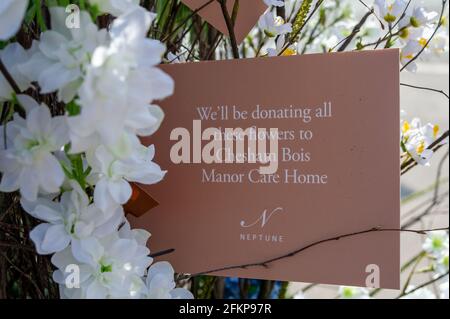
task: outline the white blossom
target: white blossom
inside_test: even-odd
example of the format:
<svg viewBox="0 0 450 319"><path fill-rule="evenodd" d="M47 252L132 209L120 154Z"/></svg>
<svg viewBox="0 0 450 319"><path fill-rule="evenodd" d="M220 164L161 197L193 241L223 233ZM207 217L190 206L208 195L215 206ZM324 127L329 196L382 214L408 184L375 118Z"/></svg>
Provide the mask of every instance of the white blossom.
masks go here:
<svg viewBox="0 0 450 319"><path fill-rule="evenodd" d="M422 126L420 119L416 118L409 122L404 120L402 124L402 139L401 141L403 150L417 162L422 165L428 165L434 153L433 151L427 148L438 138L440 129L438 125L434 125L430 123Z"/></svg>
<svg viewBox="0 0 450 319"><path fill-rule="evenodd" d="M0 3L0 40L5 41L12 37L17 33L19 29L25 14L28 4L28 0L2 0Z"/></svg>
<svg viewBox="0 0 450 319"><path fill-rule="evenodd" d="M444 231L438 231L429 233L424 243L422 249L426 252L435 260L434 267L437 274L444 274L448 272L449 268L449 237L448 232Z"/></svg>
<svg viewBox="0 0 450 319"><path fill-rule="evenodd" d="M109 13L116 17L121 15L139 6L139 0L88 0L93 6L97 6L98 10L104 13Z"/></svg>
<svg viewBox="0 0 450 319"><path fill-rule="evenodd" d="M415 72L417 69L417 65L415 61L413 61L422 48L422 47L419 42L415 41L408 41L408 42L405 47L402 48L400 54L400 61L403 66L407 66L406 69L411 72Z"/></svg>
<svg viewBox="0 0 450 319"><path fill-rule="evenodd" d="M159 262L154 264L149 268L148 273L146 279L146 287L145 296L150 299L193 299L193 295L188 290L181 288L176 288L176 285L174 281L174 271L172 266L167 262Z"/></svg>
<svg viewBox="0 0 450 319"><path fill-rule="evenodd" d="M285 5L284 1L278 0L264 0L264 3L269 6L283 7Z"/></svg>
<svg viewBox="0 0 450 319"><path fill-rule="evenodd" d="M258 25L264 32L268 37L274 37L288 33L292 31L292 27L291 23L285 23L281 17L275 17L273 13L269 11L260 17Z"/></svg>
<svg viewBox="0 0 450 319"><path fill-rule="evenodd" d="M426 25L434 21L435 21L438 16L438 12L432 11L428 12L425 7L417 7L413 12L412 16L410 18L410 22L412 26L416 28L425 26Z"/></svg>
<svg viewBox="0 0 450 319"><path fill-rule="evenodd" d="M85 68L90 62L92 54L96 47L107 42L107 34L105 30L98 30L96 25L92 21L88 13L83 11L80 12L80 28L67 28L65 24L66 14L64 8L60 7L50 8L52 30L46 31L41 34L40 41L33 44L38 48L32 56L30 60L20 66L20 70L34 81L39 82L41 93L45 94L57 91L59 100L68 103L76 96L78 89L82 82Z"/></svg>
<svg viewBox="0 0 450 319"><path fill-rule="evenodd" d="M21 196L30 201L35 201L39 192L46 193L57 193L64 180L64 173L60 164L52 152L59 151L68 141L67 127L65 117L61 116L51 117L49 109L45 104L38 105L34 100L28 99L22 99L23 103L29 110L25 119L21 117L16 113L13 120L7 124L6 128L7 136L7 144L4 150L0 150L0 170L3 174L0 186L0 190L6 192L11 192L20 189ZM0 129L3 130L3 125Z"/></svg>
<svg viewBox="0 0 450 319"><path fill-rule="evenodd" d="M439 256L442 252L449 249L449 236L447 232L445 231L436 231L434 232L430 232L425 241L423 245L423 249L428 253L435 256Z"/></svg>
<svg viewBox="0 0 450 319"><path fill-rule="evenodd" d="M155 152L154 146L145 147L141 145L137 137L132 134L124 134L117 146L109 148L101 144L87 159L97 177L96 185L94 193L94 202L103 210L107 210L110 205L123 204L127 202L131 196L132 190L128 182L131 181L146 184L153 184L158 182L164 177L165 173L158 165L152 162Z"/></svg>
<svg viewBox="0 0 450 319"><path fill-rule="evenodd" d="M22 46L18 43L10 43L2 50L0 50L0 58L3 63L17 85L21 91L25 91L30 85L30 81L19 69L19 65L23 63L29 59L29 53L24 50ZM0 71L0 103L8 100L12 100L12 98L14 91L10 84L6 79Z"/></svg>
<svg viewBox="0 0 450 319"><path fill-rule="evenodd" d="M402 14L406 8L407 4L407 0L375 0L375 7L377 8L379 16L387 22L392 23L396 22L398 18L400 18Z"/></svg>
<svg viewBox="0 0 450 319"><path fill-rule="evenodd" d="M92 237L103 237L116 231L123 220L124 215L122 206L117 206L110 211L103 212L97 207L89 202L89 198L76 182L71 182L73 190L63 193L59 202L56 202L46 198L39 198L32 203L22 198L21 202L24 209L31 215L36 218L45 222L38 225L31 231L30 236L34 243L39 254L47 254L62 251L72 242L72 249L78 249L80 245L79 241Z"/></svg>
<svg viewBox="0 0 450 319"><path fill-rule="evenodd" d="M145 38L153 16L140 7L116 19L111 29L112 41L108 47L99 46L93 54L92 63L88 68L86 78L79 92L81 108L81 114L68 119L71 132L72 152L82 152L94 147L100 143L108 145L115 144L125 130L143 136L151 135L159 126L163 118L163 113L159 106L148 104L155 100L160 100L172 94L174 87L173 80L156 66L161 60L165 47L158 41Z"/></svg>
<svg viewBox="0 0 450 319"><path fill-rule="evenodd" d="M99 239L95 238L89 238L80 242L80 248L72 251L69 247L62 251L55 253L52 257L52 263L59 269L55 271L53 278L56 282L63 286L61 290L64 295L71 298L75 297L93 299L116 298L132 298L138 296L143 288L144 284L141 278L152 261L152 258L148 256L150 252L147 247L141 245L134 239L130 239L120 238L117 233ZM69 289L66 285L66 279L69 274L64 271L68 265L77 265L80 270L80 289Z"/></svg>
<svg viewBox="0 0 450 319"><path fill-rule="evenodd" d="M284 36L279 36L275 43L276 47L275 49L271 48L267 49L268 56L272 57L280 55L285 56L295 55L297 53L296 49L295 44L290 45L285 49L286 42Z"/></svg>
<svg viewBox="0 0 450 319"><path fill-rule="evenodd" d="M138 0L91 0L90 4L103 11L117 16L109 30L98 30L87 12L81 12L80 29L70 29L65 26L66 15L62 7L50 7L51 29L42 33L39 41L34 41L30 50L26 51L17 43L9 44L0 53L0 57L22 92L34 82L39 83L40 93L57 92L59 100L80 108L79 112L73 110L65 115L52 117L48 107L25 95L15 95L9 83L0 74L0 102L11 100L26 113L25 119L16 113L11 121L0 127L0 171L2 175L0 190L10 192L19 189L22 195L21 204L30 215L41 221L30 233L38 254L53 254L52 261L57 268L53 278L59 285L62 298L193 298L191 293L175 285L173 268L165 262L155 264L149 269L152 259L146 245L150 235L146 230L132 229L125 218L123 206L131 196L130 182L152 184L160 181L165 173L153 160L155 151L153 146L147 147L140 143L138 136L148 136L157 130L164 116L160 107L151 103L171 95L174 89L173 80L158 68L166 49L161 42L146 38L155 15L138 6ZM70 287L66 282L69 278L68 266L76 266L80 270L79 287ZM20 6L7 1L0 5L1 26L10 21L1 16Z"/></svg>
<svg viewBox="0 0 450 319"><path fill-rule="evenodd" d="M434 34L434 28L423 28L423 34L419 37L414 40L419 44L421 48L425 48L424 52L421 56L421 58L425 59L431 55L438 56L438 57L448 50L448 34L444 31L438 32Z"/></svg>
<svg viewBox="0 0 450 319"><path fill-rule="evenodd" d="M441 275L449 272L449 250L448 248L444 250L443 250L441 254L438 258L436 266L436 273Z"/></svg>

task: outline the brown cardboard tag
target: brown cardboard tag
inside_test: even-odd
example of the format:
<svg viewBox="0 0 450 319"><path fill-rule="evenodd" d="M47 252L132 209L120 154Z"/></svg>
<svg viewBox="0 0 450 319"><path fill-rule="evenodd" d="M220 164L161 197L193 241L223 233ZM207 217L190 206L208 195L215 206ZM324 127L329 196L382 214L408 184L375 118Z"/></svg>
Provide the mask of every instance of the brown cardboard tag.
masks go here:
<svg viewBox="0 0 450 319"><path fill-rule="evenodd" d="M134 183L131 184L132 190L132 195L130 199L124 206L125 213L130 214L134 216L139 217L145 214L160 204L149 194L147 190L138 184Z"/></svg>
<svg viewBox="0 0 450 319"><path fill-rule="evenodd" d="M149 245L156 251L171 247L176 251L168 257L178 272L195 273L224 267L257 263L285 255L322 240L375 228L396 229L400 228L399 113L399 81L398 50L371 51L192 63L162 66L174 78L176 85L175 94L161 103L166 115L163 124L154 136L144 140L145 145L154 144L157 150L155 161L168 172L164 180L157 185L141 186L161 202L151 212L138 218L130 216L131 223L136 227L147 228L153 235ZM325 242L263 266L229 269L213 273L218 275L279 280L364 286L379 279L380 287L399 288L399 232L370 232ZM262 163L206 163L208 140L200 140L207 128L216 128L222 133L227 128L252 128L278 128L278 161L275 173L263 175L259 174ZM181 132L186 132L189 151L185 158L189 163L177 163ZM194 150L200 147L204 152L200 154Z"/></svg>
<svg viewBox="0 0 450 319"><path fill-rule="evenodd" d="M256 24L259 18L268 7L264 4L263 0L239 0L239 8L235 23L234 30L237 42L241 43ZM219 3L215 0L209 4L210 0L182 0L191 10L195 11L199 9L198 14L210 24L222 33L226 35L229 35L223 12ZM235 0L228 0L227 5L230 17L232 14Z"/></svg>

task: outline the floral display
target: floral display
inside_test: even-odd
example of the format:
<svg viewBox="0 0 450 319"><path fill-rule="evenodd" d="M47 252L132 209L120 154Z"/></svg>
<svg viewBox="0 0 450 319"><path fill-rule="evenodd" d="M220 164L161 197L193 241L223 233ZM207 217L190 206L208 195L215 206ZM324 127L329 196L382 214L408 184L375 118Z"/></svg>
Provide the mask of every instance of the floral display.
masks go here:
<svg viewBox="0 0 450 319"><path fill-rule="evenodd" d="M145 230L132 228L126 217L124 206L133 195L132 183L151 185L163 180L168 172L155 161L155 154L160 150L142 144L141 138L153 135L164 120L164 111L158 104L173 94L177 83L158 66L163 63L182 63L216 59L230 59L240 54L242 58L260 58L317 53L400 48L399 71L413 73L420 70L420 61L448 53L448 1L442 1L442 11L431 10L425 2L401 0L383 0L367 1L363 19L351 10L358 1L298 0L261 0L269 7L241 45L212 32L207 34L213 41L201 46L195 33L182 28L186 17L192 18L187 7L182 6L181 18L170 18L163 3L172 1L157 1L154 7L143 6L148 1L130 0L99 0L73 1L78 10L67 10L65 1L48 1L44 11L39 0L1 0L0 5L0 101L1 111L0 136L0 192L18 194L21 207L36 222L29 232L36 254L49 257L52 267L52 280L59 286L59 298L192 299L194 288L177 278L171 263L164 261L154 261L150 233ZM401 121L400 142L402 174L416 166L430 166L437 151L448 142L448 134L437 124L404 115ZM449 244L448 231L427 233L418 258L427 265L426 272L439 279L438 293L429 287L416 287L408 281L399 298L448 298ZM375 297L377 293L369 289L353 287L340 287L338 297L342 299L366 299ZM238 280L227 279L224 297L237 298ZM284 283L276 282L267 296L277 297L287 292ZM256 298L263 289L261 282L254 280L250 286L255 288L248 295ZM297 299L309 298L307 289L291 295ZM24 33L39 30L24 44ZM266 81L296 81L292 79L272 79L268 73ZM197 297L210 297L207 290L202 290L204 295L194 292ZM194 20L191 27L199 29Z"/></svg>

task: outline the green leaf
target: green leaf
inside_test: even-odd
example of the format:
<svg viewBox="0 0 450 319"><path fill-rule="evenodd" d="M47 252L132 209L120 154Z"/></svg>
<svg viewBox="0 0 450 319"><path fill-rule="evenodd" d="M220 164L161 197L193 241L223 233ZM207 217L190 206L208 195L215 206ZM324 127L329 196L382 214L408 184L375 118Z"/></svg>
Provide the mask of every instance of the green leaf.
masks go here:
<svg viewBox="0 0 450 319"><path fill-rule="evenodd" d="M43 32L47 30L47 28L43 14L42 8L42 4L41 0L35 0L36 12L36 16L37 22L39 26L41 32Z"/></svg>
<svg viewBox="0 0 450 319"><path fill-rule="evenodd" d="M66 111L68 112L69 116L75 116L79 114L80 114L81 108L75 101L71 101L70 103L66 104Z"/></svg>
<svg viewBox="0 0 450 319"><path fill-rule="evenodd" d="M24 19L25 23L29 24L36 16L36 4L32 2L28 10L27 11Z"/></svg>

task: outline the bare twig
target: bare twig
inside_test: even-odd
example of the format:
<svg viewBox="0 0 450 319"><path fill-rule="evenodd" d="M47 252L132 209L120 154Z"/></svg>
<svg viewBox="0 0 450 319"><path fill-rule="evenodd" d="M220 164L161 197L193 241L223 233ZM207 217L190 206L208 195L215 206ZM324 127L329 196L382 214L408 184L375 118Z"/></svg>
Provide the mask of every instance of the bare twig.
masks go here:
<svg viewBox="0 0 450 319"><path fill-rule="evenodd" d="M9 263L11 267L15 269L16 271L24 277L32 284L36 291L36 292L41 299L42 297L43 299L44 295L39 286L35 281L32 276L31 276L23 271L16 265L15 265L13 261L6 256L6 254L2 253L0 253L5 260Z"/></svg>
<svg viewBox="0 0 450 319"><path fill-rule="evenodd" d="M240 59L239 52L234 28L234 24L233 20L228 11L227 4L227 0L216 0L220 3L222 11L227 27L229 34L232 52L235 59ZM233 12L235 11L234 9Z"/></svg>
<svg viewBox="0 0 450 319"><path fill-rule="evenodd" d="M164 42L171 38L174 34L184 26L191 18L197 14L202 10L208 6L216 0L209 0L208 2L196 9L177 26L170 34L165 37L160 41Z"/></svg>
<svg viewBox="0 0 450 319"><path fill-rule="evenodd" d="M28 251L31 252L35 252L35 248L33 247L25 246L21 244L14 244L10 243L0 242L0 247L9 248L15 249Z"/></svg>
<svg viewBox="0 0 450 319"><path fill-rule="evenodd" d="M447 273L441 274L441 275L414 288L401 294L396 298L399 299L408 295L412 294L417 291L421 289L437 282L449 275L449 271L445 272Z"/></svg>
<svg viewBox="0 0 450 319"><path fill-rule="evenodd" d="M409 273L406 281L402 290L402 294L405 294L407 290L409 287L410 283L413 278L414 274L415 274L418 267L421 262L426 255L425 251L419 254L419 255L415 260L413 264L414 264L411 271Z"/></svg>
<svg viewBox="0 0 450 319"><path fill-rule="evenodd" d="M436 181L435 185L434 194L430 204L428 206L422 213L408 221L403 224L403 228L407 228L422 220L422 218L430 214L430 213L435 206L439 204L440 200L439 193L440 185L439 181L441 177L443 167L447 158L449 153L447 151L447 153L441 160L438 166L438 168L436 176Z"/></svg>
<svg viewBox="0 0 450 319"><path fill-rule="evenodd" d="M0 71L9 84L16 94L20 94L21 92L20 88L19 87L5 66L0 57Z"/></svg>
<svg viewBox="0 0 450 319"><path fill-rule="evenodd" d="M382 43L386 41L386 46L388 46L389 41L394 37L400 34L411 25L409 24L405 25L398 29L398 31L393 33L392 30L399 25L402 20L406 17L406 13L412 1L410 0L409 0L404 9L401 15L393 25L389 25L389 29L384 36L379 38L379 39L374 42L362 45L362 48L368 47L373 45L376 50ZM374 14L379 22L384 31L385 27L383 23L379 17L375 15L375 12Z"/></svg>
<svg viewBox="0 0 450 319"><path fill-rule="evenodd" d="M352 41L356 35L360 32L361 28L366 22L369 17L373 14L374 10L372 9L366 13L359 22L353 29L351 33L345 40L342 45L341 45L337 51L340 52L344 51Z"/></svg>
<svg viewBox="0 0 450 319"><path fill-rule="evenodd" d="M398 232L411 233L423 235L429 232L440 231L445 230L449 230L449 227L444 228L426 229L420 230L404 229L382 228L377 227L369 229L360 231L336 236L317 241L285 254L275 257L257 262L219 267L215 269L208 270L193 274L188 274L180 279L188 279L192 277L214 273L228 270L239 269L246 269L254 267L261 267L268 268L271 263L284 259L295 256L311 248L328 242L337 241L342 239L370 233L381 232Z"/></svg>
<svg viewBox="0 0 450 319"><path fill-rule="evenodd" d="M380 24L382 30L386 29L385 28L384 24L383 23L376 13L374 11L373 14ZM358 0L364 7L370 11L371 10L373 9L367 5L364 1L360 0Z"/></svg>
<svg viewBox="0 0 450 319"><path fill-rule="evenodd" d="M422 90L430 91L439 93L443 95L448 99L449 99L449 95L447 93L442 90L432 88L428 87L419 86L405 83L400 83L401 86L417 89Z"/></svg>
<svg viewBox="0 0 450 319"><path fill-rule="evenodd" d="M158 257L170 254L174 252L176 250L174 249L169 249L161 251L160 251L149 255L149 257L155 258Z"/></svg>

